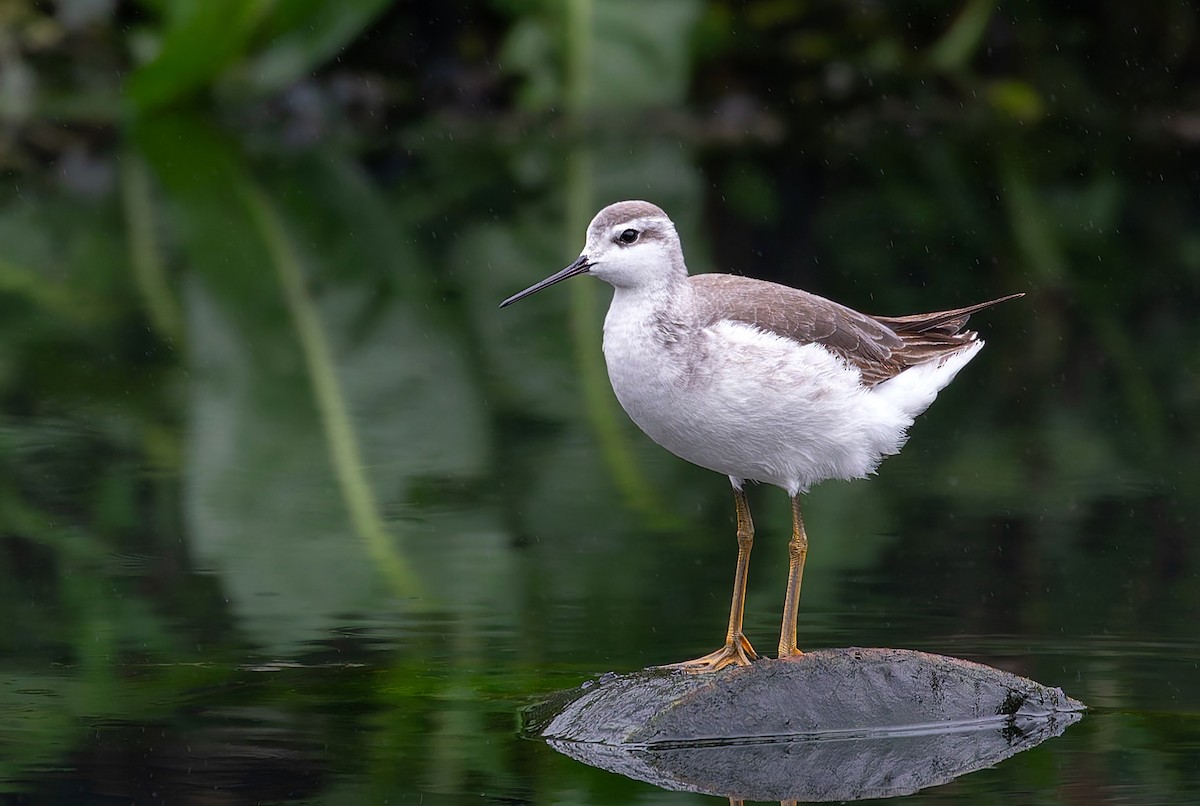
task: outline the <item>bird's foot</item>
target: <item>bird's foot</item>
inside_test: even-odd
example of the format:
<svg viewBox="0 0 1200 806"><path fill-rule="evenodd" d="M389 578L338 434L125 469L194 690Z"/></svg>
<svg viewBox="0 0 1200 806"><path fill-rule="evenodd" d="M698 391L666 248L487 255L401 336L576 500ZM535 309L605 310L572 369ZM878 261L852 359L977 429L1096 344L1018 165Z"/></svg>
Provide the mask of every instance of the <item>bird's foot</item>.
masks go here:
<svg viewBox="0 0 1200 806"><path fill-rule="evenodd" d="M691 673L709 673L718 671L731 665L746 666L760 657L755 651L747 638L741 634L736 634L722 648L696 659L666 665L659 668L680 670Z"/></svg>
<svg viewBox="0 0 1200 806"><path fill-rule="evenodd" d="M804 653L796 647L794 644L787 645L781 644L778 650L778 660L784 660L802 657Z"/></svg>

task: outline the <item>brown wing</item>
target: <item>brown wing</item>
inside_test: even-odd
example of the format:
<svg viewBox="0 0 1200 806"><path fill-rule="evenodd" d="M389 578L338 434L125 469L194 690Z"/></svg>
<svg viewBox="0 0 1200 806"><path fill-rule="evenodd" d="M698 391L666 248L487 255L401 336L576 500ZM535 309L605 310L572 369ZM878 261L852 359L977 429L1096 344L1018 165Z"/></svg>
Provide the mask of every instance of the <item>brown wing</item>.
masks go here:
<svg viewBox="0 0 1200 806"><path fill-rule="evenodd" d="M1022 295L1018 294L955 310L898 317L879 317L866 315L827 299L791 287L732 275L706 274L688 278L697 292L696 299L700 320L708 324L726 319L749 324L803 344L819 343L860 370L863 384L871 386L893 377L909 367L956 351L977 338L975 332L962 330L970 314L1003 301Z"/></svg>
<svg viewBox="0 0 1200 806"><path fill-rule="evenodd" d="M893 358L905 346L902 337L886 325L871 317L829 300L791 287L732 275L708 274L689 278L698 292L696 299L701 321L712 324L723 319L741 322L804 344L819 343L859 369L865 384L872 385L897 374L905 367Z"/></svg>

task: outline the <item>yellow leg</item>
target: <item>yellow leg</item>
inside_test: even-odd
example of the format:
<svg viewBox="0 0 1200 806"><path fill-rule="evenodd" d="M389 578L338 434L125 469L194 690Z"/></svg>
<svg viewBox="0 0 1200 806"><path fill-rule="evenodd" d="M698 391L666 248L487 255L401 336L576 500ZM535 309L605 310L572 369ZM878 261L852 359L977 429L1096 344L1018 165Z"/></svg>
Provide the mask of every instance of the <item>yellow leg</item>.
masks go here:
<svg viewBox="0 0 1200 806"><path fill-rule="evenodd" d="M666 666L691 672L713 672L735 664L741 666L748 665L759 657L742 631L743 627L744 605L749 558L753 542L753 524L749 507L744 491L735 488L735 506L737 517L738 558L727 633L724 647L699 658Z"/></svg>
<svg viewBox="0 0 1200 806"><path fill-rule="evenodd" d="M793 523L793 531L789 546L789 572L778 652L780 658L802 655L797 646L797 620L798 606L801 584L808 545L808 541L801 516L799 498L798 494L791 499Z"/></svg>

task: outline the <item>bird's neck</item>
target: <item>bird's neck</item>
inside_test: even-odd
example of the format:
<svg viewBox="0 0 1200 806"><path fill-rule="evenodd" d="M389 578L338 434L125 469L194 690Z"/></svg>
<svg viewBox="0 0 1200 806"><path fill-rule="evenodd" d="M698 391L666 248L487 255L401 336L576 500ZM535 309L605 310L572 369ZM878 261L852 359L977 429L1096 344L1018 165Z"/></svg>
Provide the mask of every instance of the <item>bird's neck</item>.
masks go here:
<svg viewBox="0 0 1200 806"><path fill-rule="evenodd" d="M614 289L614 295L604 325L606 348L617 342L635 343L648 347L674 347L690 338L694 330L695 310L694 292L686 274L662 283Z"/></svg>
<svg viewBox="0 0 1200 806"><path fill-rule="evenodd" d="M628 314L641 316L658 313L676 318L689 315L694 306L693 291L686 274L678 275L673 274L657 277L654 282L639 284L635 286L615 287L612 303L612 308L620 309Z"/></svg>

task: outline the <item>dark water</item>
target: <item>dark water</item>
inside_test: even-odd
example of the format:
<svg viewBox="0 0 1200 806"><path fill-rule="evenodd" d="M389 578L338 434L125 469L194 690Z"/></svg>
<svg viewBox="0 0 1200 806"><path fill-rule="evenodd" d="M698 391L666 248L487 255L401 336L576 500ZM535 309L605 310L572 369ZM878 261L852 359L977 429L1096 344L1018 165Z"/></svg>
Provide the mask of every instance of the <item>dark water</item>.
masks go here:
<svg viewBox="0 0 1200 806"><path fill-rule="evenodd" d="M1018 16L988 30L978 62L914 64L902 60L914 27L866 16L849 40L776 36L771 19L736 42L714 34L732 4L682 1L642 9L649 36L630 49L628 25L599 13L588 87L539 83L537 60L471 61L471 40L453 52L454 99L413 114L437 70L389 85L400 114L364 128L340 118L338 73L319 71L255 104L215 79L212 97L169 105L157 99L169 84L135 80L121 115L47 103L25 117L2 105L0 233L0 796L27 803L719 803L710 796L666 791L579 764L520 732L523 707L595 676L693 657L715 648L723 635L736 547L728 482L667 455L634 429L610 395L598 346L607 287L583 277L499 312L497 302L573 260L592 212L617 198L650 198L675 218L693 271L724 270L780 280L883 315L954 307L1020 290L1028 295L972 319L988 346L914 426L909 444L869 481L821 484L805 502L811 544L799 615L802 647L904 647L975 660L1061 688L1091 709L1057 739L908 800L1044 803L1194 803L1200 801L1200 350L1200 239L1196 146L1174 78L1183 23L1145 27L1176 61L1131 55L1143 41L1071 18L1083 33L1059 47L1045 24ZM747 605L747 631L761 652L775 646L786 571L787 496L771 487L749 490L758 530ZM408 12L396 11L346 58L349 74L400 37ZM487 63L512 104L480 111L462 71ZM702 18L696 39L719 55L689 56L671 32ZM29 55L45 86L73 80ZM484 17L531 48L537 32ZM67 38L54 55L85 61ZM1036 55L1011 61L1015 41Z"/></svg>
<svg viewBox="0 0 1200 806"><path fill-rule="evenodd" d="M276 477L253 468L253 431L224 440L239 421L220 419L218 432L203 432L217 408L192 415L185 466L175 470L110 457L87 471L61 457L61 445L97 437L80 422L9 419L4 434L22 464L53 494L32 539L5 540L7 632L2 728L4 790L42 802L332 801L417 802L713 802L706 796L665 792L578 764L518 734L518 711L537 696L603 673L691 656L716 644L723 626L733 545L723 482L682 468L666 468L681 481L653 498L679 520L662 526L634 516L598 469L603 459L584 439L549 450L517 449L526 462L558 463L559 477L522 473L478 487L446 482L382 498L390 549L413 575L412 589L379 567L362 537L349 528L324 463L306 463L300 430L281 444ZM956 390L918 426L909 456L872 483L821 488L810 497L812 551L799 626L805 646L904 646L977 660L1063 688L1092 707L1082 722L1031 751L915 798L1112 802L1190 802L1200 794L1200 721L1195 713L1200 645L1189 603L1196 579L1165 566L1145 528L1157 514L1135 506L1113 511L1094 537L1065 516L1030 518L1033 526L950 499L929 478L953 490L952 475L923 466L947 451ZM784 566L786 513L781 492L753 490L762 523L749 600L750 634L765 648L773 644ZM146 500L103 499L122 478ZM205 453L228 451L218 470L205 469ZM548 485L544 507L525 503ZM654 469L653 447L634 443Z"/></svg>

